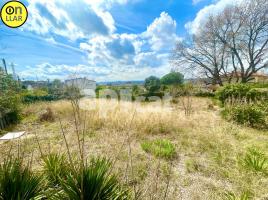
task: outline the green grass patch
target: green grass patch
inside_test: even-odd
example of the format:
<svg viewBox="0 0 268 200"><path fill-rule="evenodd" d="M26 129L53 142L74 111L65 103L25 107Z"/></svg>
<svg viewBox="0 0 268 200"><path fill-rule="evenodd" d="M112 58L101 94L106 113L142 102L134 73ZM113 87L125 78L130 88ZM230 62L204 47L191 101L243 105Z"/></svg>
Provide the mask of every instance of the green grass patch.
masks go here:
<svg viewBox="0 0 268 200"><path fill-rule="evenodd" d="M249 191L245 191L243 192L239 195L233 194L235 193L229 192L225 193L224 198L226 200L249 200L253 199L252 196L252 195Z"/></svg>
<svg viewBox="0 0 268 200"><path fill-rule="evenodd" d="M268 159L265 154L258 149L256 148L249 148L242 161L242 163L243 167L249 170L257 172L261 172L265 174L268 174Z"/></svg>
<svg viewBox="0 0 268 200"><path fill-rule="evenodd" d="M150 141L144 141L141 145L142 148L145 152L153 154L154 156L162 158L169 159L173 158L175 156L176 152L175 146L168 140L160 139L156 139L158 140Z"/></svg>

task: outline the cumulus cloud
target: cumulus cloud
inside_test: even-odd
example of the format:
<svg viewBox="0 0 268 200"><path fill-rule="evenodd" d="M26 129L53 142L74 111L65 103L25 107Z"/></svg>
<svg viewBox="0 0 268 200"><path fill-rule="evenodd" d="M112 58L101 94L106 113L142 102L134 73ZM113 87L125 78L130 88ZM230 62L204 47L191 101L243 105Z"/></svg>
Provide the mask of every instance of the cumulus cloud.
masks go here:
<svg viewBox="0 0 268 200"><path fill-rule="evenodd" d="M143 37L149 40L149 43L154 51L163 51L170 50L172 45L180 38L177 37L176 30L176 21L171 18L166 12L162 12L159 18L156 18L153 23L149 26L148 25L147 31L142 34L142 38Z"/></svg>
<svg viewBox="0 0 268 200"><path fill-rule="evenodd" d="M202 26L208 17L211 15L221 12L226 6L231 5L237 4L243 2L243 0L235 0L237 1L231 0L220 0L215 3L206 6L198 12L194 20L189 22L185 24L185 27L191 35L198 32L200 26Z"/></svg>
<svg viewBox="0 0 268 200"><path fill-rule="evenodd" d="M54 0L49 1L31 0L28 5L29 13L29 18L27 24L25 24L24 29L32 31L36 33L44 35L55 34L74 40L81 38L87 38L99 34L104 35L108 35L114 32L115 30L114 20L110 13L102 9L99 9L92 6L92 2L84 0L79 1L69 0L58 1Z"/></svg>
<svg viewBox="0 0 268 200"><path fill-rule="evenodd" d="M118 72L125 74L129 73L129 76L134 76L138 71L142 71L150 69L159 72L164 70L159 68L165 68L164 71L167 72L171 69L168 63L169 54L175 43L179 38L176 33L176 22L166 13L164 12L160 14L159 18L157 18L148 26L146 31L139 34L113 34L108 37L106 36L97 36L88 40L88 42L80 44L80 48L88 52L88 59L89 65L93 65L97 67L102 67L110 69L112 74L118 74ZM148 76L147 73L143 75Z"/></svg>
<svg viewBox="0 0 268 200"><path fill-rule="evenodd" d="M169 53L179 38L176 32L177 26L176 22L168 13L164 12L149 25L145 31L137 34L116 33L115 22L109 10L113 4L125 4L131 2L140 1L138 0L83 0L79 1L71 0L65 0L61 1L53 0L48 1L34 0L30 0L28 7L30 12L29 21L23 28L44 36L46 41L52 44L57 44L57 39L53 35L59 35L71 40L76 41L82 51L87 53L87 59L88 65L79 65L75 66L65 65L53 65L49 63L43 63L34 67L29 67L21 73L21 77L33 77L33 74L37 74L43 77L57 78L61 78L65 77L69 74L76 73L91 76L98 81L115 80L142 79L151 74L160 76L170 71L170 67L168 61ZM78 39L83 39L80 44Z"/></svg>

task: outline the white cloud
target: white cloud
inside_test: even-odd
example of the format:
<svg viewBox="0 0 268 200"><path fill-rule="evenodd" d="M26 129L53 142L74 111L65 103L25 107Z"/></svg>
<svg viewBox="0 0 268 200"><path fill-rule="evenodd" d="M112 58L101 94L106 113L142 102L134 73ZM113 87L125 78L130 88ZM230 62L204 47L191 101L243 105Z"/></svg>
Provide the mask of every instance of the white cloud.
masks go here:
<svg viewBox="0 0 268 200"><path fill-rule="evenodd" d="M79 1L71 0L56 1L56 0L47 1L35 0L30 0L28 7L29 13L29 18L27 24L25 24L24 29L32 31L38 34L46 35L55 34L63 36L72 40L75 40L79 38L86 38L91 37L98 34L107 35L112 34L115 30L115 24L113 18L109 12L92 6L92 2L84 0Z"/></svg>
<svg viewBox="0 0 268 200"><path fill-rule="evenodd" d="M150 44L153 50L157 51L170 50L174 43L179 39L176 34L176 21L171 18L166 12L162 12L159 18L156 18L153 23L149 26L148 25L147 31L142 34L143 37L149 40L149 44Z"/></svg>
<svg viewBox="0 0 268 200"><path fill-rule="evenodd" d="M33 32L45 36L47 42L53 44L57 43L56 37L52 37L56 34L72 40L76 40L82 38L87 40L79 44L81 50L87 53L87 59L88 65L79 65L75 66L63 65L53 65L49 63L44 63L33 67L29 67L21 73L22 77L34 78L37 73L42 79L64 78L68 75L73 73L90 76L98 81L117 80L139 80L151 75L156 75L160 76L170 71L168 59L170 52L179 38L176 33L177 26L176 22L168 13L164 12L149 25L145 31L137 34L120 34L116 33L115 22L109 10L113 4L123 4L140 0L80 0L82 1L66 0L61 1L53 0L49 1L31 0L29 4L30 15L28 24L24 28Z"/></svg>
<svg viewBox="0 0 268 200"><path fill-rule="evenodd" d="M111 74L108 78L113 79L116 77L120 79L128 77L133 77L129 79L135 79L138 73L140 78L155 73L158 75L162 72L166 72L170 71L170 68L168 60L170 52L179 38L176 34L176 23L167 13L163 12L160 17L155 19L148 27L146 31L139 34L113 34L109 36L98 36L91 38L88 42L80 44L80 48L88 52L88 59L89 65L93 66L106 68L111 70ZM149 73L149 68L152 72ZM121 75L118 74L120 71Z"/></svg>
<svg viewBox="0 0 268 200"><path fill-rule="evenodd" d="M200 26L202 26L209 16L220 12L227 6L229 5L233 5L244 1L242 0L220 0L215 3L206 6L198 12L194 20L189 22L185 24L185 28L187 29L189 33L193 34L198 32Z"/></svg>

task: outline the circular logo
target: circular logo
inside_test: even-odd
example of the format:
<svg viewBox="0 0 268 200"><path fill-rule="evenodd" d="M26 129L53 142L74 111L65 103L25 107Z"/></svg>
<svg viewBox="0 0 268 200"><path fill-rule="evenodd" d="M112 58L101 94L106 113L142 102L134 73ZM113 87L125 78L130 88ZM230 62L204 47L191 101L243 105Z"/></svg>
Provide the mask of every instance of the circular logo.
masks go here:
<svg viewBox="0 0 268 200"><path fill-rule="evenodd" d="M11 28L16 28L22 26L26 21L28 16L28 12L26 6L22 3L18 1L9 1L2 7L1 12L1 19L5 25Z"/></svg>

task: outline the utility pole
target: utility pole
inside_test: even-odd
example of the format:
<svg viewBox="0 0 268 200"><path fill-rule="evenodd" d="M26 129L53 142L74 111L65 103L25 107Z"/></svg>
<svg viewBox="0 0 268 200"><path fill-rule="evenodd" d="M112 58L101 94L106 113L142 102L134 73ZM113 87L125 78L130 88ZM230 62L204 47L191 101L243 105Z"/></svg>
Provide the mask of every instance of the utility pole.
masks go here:
<svg viewBox="0 0 268 200"><path fill-rule="evenodd" d="M2 59L2 60L4 67L6 75L8 74L7 69L6 63L5 59Z"/></svg>

